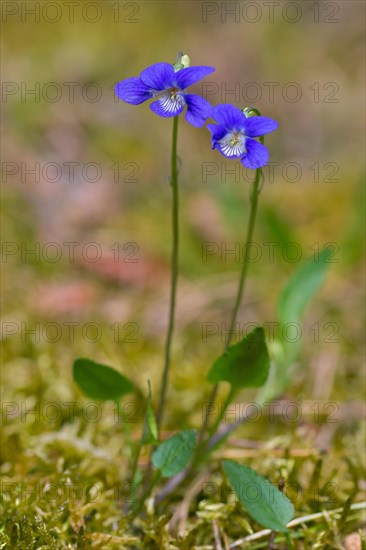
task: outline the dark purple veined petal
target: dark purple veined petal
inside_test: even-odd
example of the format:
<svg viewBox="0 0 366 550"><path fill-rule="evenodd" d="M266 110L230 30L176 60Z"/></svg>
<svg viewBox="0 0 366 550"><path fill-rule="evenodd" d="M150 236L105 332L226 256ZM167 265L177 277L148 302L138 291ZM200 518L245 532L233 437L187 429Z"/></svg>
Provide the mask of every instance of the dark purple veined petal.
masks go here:
<svg viewBox="0 0 366 550"><path fill-rule="evenodd" d="M246 127L246 118L240 109L230 104L221 104L213 107L213 119L228 130L237 129L237 130L242 129Z"/></svg>
<svg viewBox="0 0 366 550"><path fill-rule="evenodd" d="M141 81L148 87L154 90L162 91L173 86L174 69L172 65L167 63L161 62L152 65L148 67L141 72L140 77Z"/></svg>
<svg viewBox="0 0 366 550"><path fill-rule="evenodd" d="M227 132L227 130L223 127L219 125L215 124L209 124L205 127L211 132L213 147L214 149L215 142L223 138Z"/></svg>
<svg viewBox="0 0 366 550"><path fill-rule="evenodd" d="M182 90L197 82L209 74L215 71L215 67L203 66L192 66L180 70L176 72L174 76L174 80L178 88Z"/></svg>
<svg viewBox="0 0 366 550"><path fill-rule="evenodd" d="M262 136L277 129L278 127L278 122L270 118L259 116L254 116L246 119L245 132L247 136L254 137Z"/></svg>
<svg viewBox="0 0 366 550"><path fill-rule="evenodd" d="M191 124L196 127L202 127L207 119L212 116L212 107L209 102L200 96L192 94L184 94L183 96L187 106L186 120Z"/></svg>
<svg viewBox="0 0 366 550"><path fill-rule="evenodd" d="M162 94L157 101L150 104L150 109L155 113L160 116L165 117L171 117L179 115L183 110L185 106L185 100L181 94L175 94L173 95L168 91Z"/></svg>
<svg viewBox="0 0 366 550"><path fill-rule="evenodd" d="M115 88L115 92L118 97L124 101L131 104L138 105L151 98L152 94L150 90L146 85L141 82L140 78L136 77L132 77L121 81L116 84Z"/></svg>
<svg viewBox="0 0 366 550"><path fill-rule="evenodd" d="M249 138L246 141L246 145L247 153L242 157L241 162L244 166L251 169L255 169L259 168L263 166L268 162L269 156L268 151L264 145L253 139Z"/></svg>

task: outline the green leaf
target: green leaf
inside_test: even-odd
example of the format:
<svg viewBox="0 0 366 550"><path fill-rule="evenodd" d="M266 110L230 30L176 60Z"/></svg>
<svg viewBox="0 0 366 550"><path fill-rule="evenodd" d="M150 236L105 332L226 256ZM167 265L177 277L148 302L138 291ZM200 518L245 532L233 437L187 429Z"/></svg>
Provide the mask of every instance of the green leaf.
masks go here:
<svg viewBox="0 0 366 550"><path fill-rule="evenodd" d="M144 427L143 431L142 444L150 444L158 442L158 431L157 424L154 412L151 401L151 390L150 381L148 381L148 396L146 413Z"/></svg>
<svg viewBox="0 0 366 550"><path fill-rule="evenodd" d="M258 523L264 527L275 531L288 532L287 525L290 520L294 517L294 507L290 500L275 486L271 482L248 467L242 465L230 460L225 460L223 464L224 470L240 501L252 518Z"/></svg>
<svg viewBox="0 0 366 550"><path fill-rule="evenodd" d="M281 338L272 342L270 347L272 362L270 372L265 385L260 391L256 399L262 403L270 401L284 392L291 380L295 362L301 347L301 320L306 307L324 281L329 264L335 262L332 258L333 252L332 247L322 249L320 254L309 259L293 274L280 294L277 307L279 319L281 324Z"/></svg>
<svg viewBox="0 0 366 550"><path fill-rule="evenodd" d="M247 387L260 387L265 381L268 375L269 367L269 356L265 340L265 335L263 327L257 327L238 343L231 346L214 362L207 376L208 381L212 383L217 383L223 381L227 381L236 389Z"/></svg>
<svg viewBox="0 0 366 550"><path fill-rule="evenodd" d="M196 430L185 430L175 434L171 437L160 444L154 452L152 456L152 462L155 468L161 470L161 475L166 478L174 476L184 469L188 463L192 455L196 445Z"/></svg>
<svg viewBox="0 0 366 550"><path fill-rule="evenodd" d="M281 341L274 339L269 345L269 351L271 359L269 374L265 384L258 392L255 401L260 404L267 403L271 401L283 393L290 381L291 375L291 366L288 362L289 354L286 355L286 349Z"/></svg>
<svg viewBox="0 0 366 550"><path fill-rule="evenodd" d="M127 378L111 367L101 364L95 363L94 361L84 358L79 358L74 361L73 368L73 379L87 396L92 398L104 400L114 400L118 399L123 395L133 391L133 384Z"/></svg>
<svg viewBox="0 0 366 550"><path fill-rule="evenodd" d="M309 259L294 273L280 294L278 302L278 311L279 319L282 325L289 323L298 323L301 319L306 308L311 299L323 284L330 261L331 248L324 248L320 254Z"/></svg>

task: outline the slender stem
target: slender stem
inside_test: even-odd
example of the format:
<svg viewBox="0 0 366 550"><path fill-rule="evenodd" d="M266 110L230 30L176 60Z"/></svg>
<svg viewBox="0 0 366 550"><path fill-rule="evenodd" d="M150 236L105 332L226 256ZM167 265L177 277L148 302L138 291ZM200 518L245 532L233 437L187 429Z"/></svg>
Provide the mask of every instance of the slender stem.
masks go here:
<svg viewBox="0 0 366 550"><path fill-rule="evenodd" d="M176 296L176 292L178 273L179 226L178 221L179 205L178 182L178 166L177 147L178 125L178 116L173 119L171 162L171 178L170 182L172 189L173 196L172 213L172 235L173 237L171 263L171 287L168 328L165 345L164 366L161 381L161 388L157 414L156 418L157 422L157 434L159 439L162 424L167 390L170 365L171 347L174 329L174 319ZM150 454L150 458L145 475L144 486L144 492L141 501L143 503L150 485L152 476L152 467L151 456L153 451L152 447Z"/></svg>
<svg viewBox="0 0 366 550"><path fill-rule="evenodd" d="M210 432L210 437L207 442L207 452L212 452L227 439L228 436L241 425L251 420L251 415L245 415L237 422L233 422L225 426L225 428L219 432L215 433L212 429L212 435ZM265 403L265 400L256 400L256 405L261 406ZM255 414L255 412L252 413Z"/></svg>
<svg viewBox="0 0 366 550"><path fill-rule="evenodd" d="M177 142L178 128L178 115L173 120L172 148L171 159L171 185L173 194L172 217L172 231L173 239L171 263L171 288L170 301L169 322L165 348L165 355L164 366L161 383L161 390L157 416L157 425L159 434L162 425L164 412L170 365L171 355L171 347L174 329L174 320L176 297L176 293L178 273L178 261L179 229L178 219L179 205L178 182Z"/></svg>
<svg viewBox="0 0 366 550"><path fill-rule="evenodd" d="M151 402L151 387L150 380L148 380L148 397L145 414L144 422L143 427L140 438L135 451L131 466L131 472L130 477L133 484L135 478L138 465L139 458L144 444L145 433L147 429L149 420L148 418L149 410L149 406Z"/></svg>
<svg viewBox="0 0 366 550"><path fill-rule="evenodd" d="M234 428L240 424L235 423L223 436L215 433L228 406L232 397L231 390L222 409L221 413L210 432L210 437L207 443L202 441L208 426L209 417L215 403L219 385L217 383L213 388L206 410L205 417L199 432L196 450L190 465L182 472L170 480L167 488L160 500L173 491L175 487L181 483L195 468L199 463L203 462L208 454L212 452L221 441L225 439ZM251 205L242 267L237 296L232 316L229 335L225 347L225 351L229 346L232 338L238 312L245 288L245 282L248 269L248 247L253 237L255 223L258 203L258 199L261 189L262 170L257 168L250 195L250 201Z"/></svg>
<svg viewBox="0 0 366 550"><path fill-rule="evenodd" d="M231 318L230 328L228 334L228 338L225 345L225 350L229 347L234 333L234 330L239 308L241 304L243 296L249 264L248 259L248 247L252 241L256 217L258 203L258 199L261 188L260 184L262 172L260 167L256 172L250 195L250 215L248 223L247 234L244 249L243 259L237 295ZM198 440L199 444L203 438L209 422L209 411L212 410L218 391L219 384L214 384L211 395L206 409L206 413L199 435Z"/></svg>
<svg viewBox="0 0 366 550"><path fill-rule="evenodd" d="M140 513L146 500L150 495L153 489L159 480L161 476L161 471L157 470L155 474L150 481L143 494L141 498L137 503L132 515L132 520Z"/></svg>
<svg viewBox="0 0 366 550"><path fill-rule="evenodd" d="M138 465L139 459L143 445L143 440L144 432L142 431L140 439L135 450L131 466L131 473L130 475L131 483L134 483L135 478Z"/></svg>
<svg viewBox="0 0 366 550"><path fill-rule="evenodd" d="M285 534L285 535L287 542L289 550L294 550L294 547L292 542L291 535L288 533Z"/></svg>
<svg viewBox="0 0 366 550"><path fill-rule="evenodd" d="M227 409L234 397L236 392L235 388L232 385L224 403L221 408L220 413L217 417L214 423L211 427L209 431L210 436L211 436L216 433L216 432L224 417Z"/></svg>
<svg viewBox="0 0 366 550"><path fill-rule="evenodd" d="M229 346L233 335L238 312L243 296L249 264L248 258L249 256L248 249L252 241L253 236L257 210L259 193L260 193L261 169L257 169L250 196L250 200L251 206L247 232L247 236L244 248L244 254L237 296L232 315L231 325L229 331L228 340L226 344L226 348Z"/></svg>

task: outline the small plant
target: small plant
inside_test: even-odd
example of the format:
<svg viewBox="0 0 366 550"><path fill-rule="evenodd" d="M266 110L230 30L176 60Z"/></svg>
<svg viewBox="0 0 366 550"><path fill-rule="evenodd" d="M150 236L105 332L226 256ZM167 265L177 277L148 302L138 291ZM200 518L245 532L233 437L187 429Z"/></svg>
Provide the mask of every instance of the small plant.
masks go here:
<svg viewBox="0 0 366 550"><path fill-rule="evenodd" d="M258 388L256 402L260 404L273 400L281 394L290 382L293 366L300 348L283 340L278 340L267 344L263 326L257 326L237 343L232 344L235 325L244 296L249 264L247 251L253 240L259 198L264 182L262 167L268 162L269 154L264 144L264 136L277 129L278 123L253 108L240 109L230 104L223 104L213 107L202 97L188 93L186 89L214 71L214 67L190 66L189 56L180 54L175 64L157 63L143 70L139 76L123 80L116 85L115 92L125 102L136 105L151 99L150 109L161 118L173 118L170 185L172 190L172 245L169 319L159 393L153 394L149 384L145 399L146 411L139 441L131 446L131 462L128 481L132 483L140 482L139 498L130 507L131 516L136 519L144 510L154 490L159 484L161 492L155 503L159 502L190 476L198 475L209 460L213 450L224 443L227 437L241 422L221 426L225 412L239 392L247 388ZM178 279L179 251L178 120L186 107L185 120L196 128L200 128L211 118L215 122L206 125L212 136L212 147L229 159L238 160L247 168L255 170L250 192L250 209L237 292L232 308L229 335L222 353L208 370L207 382L213 386L202 425L180 431L164 441L160 439L166 411L166 396L171 372L171 351L174 340L175 308ZM294 507L285 494L249 467L227 459L223 464L223 468L241 503L256 522L272 531L285 533L289 547L292 546L288 524L294 515ZM323 282L326 274L328 249L324 249L316 261L306 261L284 287L277 303L278 320L282 323L300 323L307 305ZM97 399L118 401L125 394L137 391L141 398L145 389L132 384L125 375L108 366L98 364L89 359L79 358L74 362L73 373L75 381L87 396ZM229 384L226 400L218 413L215 406L219 385ZM143 474L139 469L139 457L144 446L150 449L148 466Z"/></svg>

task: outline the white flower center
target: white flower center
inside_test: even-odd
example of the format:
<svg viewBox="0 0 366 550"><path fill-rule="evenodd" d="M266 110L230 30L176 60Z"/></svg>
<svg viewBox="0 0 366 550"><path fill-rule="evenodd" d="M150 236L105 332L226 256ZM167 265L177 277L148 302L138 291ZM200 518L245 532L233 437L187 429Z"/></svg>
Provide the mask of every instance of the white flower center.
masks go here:
<svg viewBox="0 0 366 550"><path fill-rule="evenodd" d="M182 91L177 88L171 88L161 93L159 100L162 107L167 113L174 113L178 111L181 107L185 105L184 99L180 93Z"/></svg>
<svg viewBox="0 0 366 550"><path fill-rule="evenodd" d="M219 142L223 153L228 156L232 156L241 157L246 151L245 143L246 139L245 135L239 131L231 131L222 138Z"/></svg>

